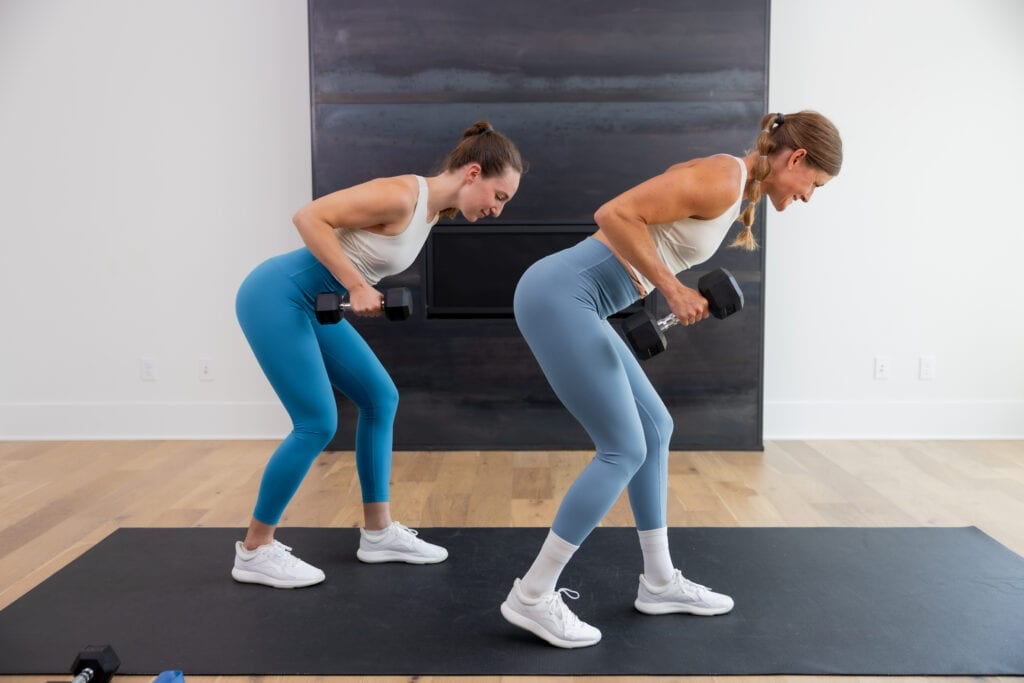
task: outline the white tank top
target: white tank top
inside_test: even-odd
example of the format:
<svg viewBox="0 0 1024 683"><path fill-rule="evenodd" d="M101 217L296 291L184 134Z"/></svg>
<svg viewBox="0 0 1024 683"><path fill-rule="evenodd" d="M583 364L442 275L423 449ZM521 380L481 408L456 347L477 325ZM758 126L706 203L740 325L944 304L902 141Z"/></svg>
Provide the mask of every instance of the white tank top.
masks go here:
<svg viewBox="0 0 1024 683"><path fill-rule="evenodd" d="M747 173L743 159L734 156L741 169L737 200L720 216L710 219L685 218L669 223L648 225L648 230L660 258L672 272L677 274L707 260L717 251L733 223L737 220L740 212ZM656 286L631 266L633 273L649 295Z"/></svg>
<svg viewBox="0 0 1024 683"><path fill-rule="evenodd" d="M366 230L342 228L335 228L335 234L347 256L370 285L376 285L382 278L405 271L416 259L439 216L428 222L427 210L428 200L428 189L425 178L415 175L419 186L419 193L413 215L407 227L398 235L384 235Z"/></svg>

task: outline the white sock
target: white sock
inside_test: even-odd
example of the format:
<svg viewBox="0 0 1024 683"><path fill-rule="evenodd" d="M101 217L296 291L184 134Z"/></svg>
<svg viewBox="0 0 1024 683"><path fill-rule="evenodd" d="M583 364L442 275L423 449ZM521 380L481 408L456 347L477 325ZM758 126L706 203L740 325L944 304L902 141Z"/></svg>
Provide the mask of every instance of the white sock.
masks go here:
<svg viewBox="0 0 1024 683"><path fill-rule="evenodd" d="M255 556L256 552L260 546L251 550L245 547L244 542L237 546L237 553L241 558L246 560L251 559Z"/></svg>
<svg viewBox="0 0 1024 683"><path fill-rule="evenodd" d="M535 561L520 582L520 589L528 598L537 598L546 593L554 591L560 574L578 548L574 545L557 536L553 531L550 531Z"/></svg>
<svg viewBox="0 0 1024 683"><path fill-rule="evenodd" d="M378 530L370 530L363 528L363 531L367 537L371 540L380 540L386 535L390 528L390 525Z"/></svg>
<svg viewBox="0 0 1024 683"><path fill-rule="evenodd" d="M648 582L656 586L666 585L671 580L675 569L670 554L666 527L643 531L638 531L639 538L644 560L644 575Z"/></svg>

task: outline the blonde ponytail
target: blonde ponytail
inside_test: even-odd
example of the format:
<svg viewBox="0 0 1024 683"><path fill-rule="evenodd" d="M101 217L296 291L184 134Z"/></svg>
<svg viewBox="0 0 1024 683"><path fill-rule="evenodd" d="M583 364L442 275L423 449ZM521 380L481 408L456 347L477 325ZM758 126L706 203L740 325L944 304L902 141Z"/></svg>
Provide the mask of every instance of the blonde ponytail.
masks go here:
<svg viewBox="0 0 1024 683"><path fill-rule="evenodd" d="M761 182L772 170L768 159L769 155L777 149L777 144L773 138L772 131L784 122L784 115L780 114L767 114L761 120L761 130L754 145L759 155L754 164L747 182L744 198L748 203L739 217L744 226L742 230L729 247L755 251L759 246L753 233L752 227L756 213L756 208L762 196Z"/></svg>

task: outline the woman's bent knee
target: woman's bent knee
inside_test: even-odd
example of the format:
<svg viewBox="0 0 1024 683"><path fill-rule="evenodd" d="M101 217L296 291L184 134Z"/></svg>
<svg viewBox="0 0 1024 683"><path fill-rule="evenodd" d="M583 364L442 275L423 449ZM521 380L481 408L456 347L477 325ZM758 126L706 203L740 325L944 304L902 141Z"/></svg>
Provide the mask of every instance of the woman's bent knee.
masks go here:
<svg viewBox="0 0 1024 683"><path fill-rule="evenodd" d="M311 443L315 442L320 444L320 451L333 439L337 431L338 423L338 416L336 410L296 422L293 428L293 435L298 439Z"/></svg>
<svg viewBox="0 0 1024 683"><path fill-rule="evenodd" d="M397 412L399 400L399 392L392 381L378 385L368 398L357 403L361 415L368 418L382 420L393 420Z"/></svg>
<svg viewBox="0 0 1024 683"><path fill-rule="evenodd" d="M642 466L647 456L647 451L645 445L640 439L637 442L599 450L596 457L605 462L621 468L624 480L628 481Z"/></svg>

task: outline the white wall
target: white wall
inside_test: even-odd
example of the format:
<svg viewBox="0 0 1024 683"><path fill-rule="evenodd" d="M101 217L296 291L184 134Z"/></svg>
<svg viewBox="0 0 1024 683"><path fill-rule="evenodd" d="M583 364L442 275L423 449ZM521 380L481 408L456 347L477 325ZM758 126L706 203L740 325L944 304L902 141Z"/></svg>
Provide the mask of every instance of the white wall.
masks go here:
<svg viewBox="0 0 1024 683"><path fill-rule="evenodd" d="M1024 144L1024 4L1018 0L774 0L772 11L770 109L817 108L831 116L843 134L845 157L842 174L807 204L769 215L766 281L765 437L1024 437L1024 301L1019 276L1024 259L1024 221L1020 208ZM936 379L917 380L919 355L936 356ZM874 356L891 357L890 380L873 380Z"/></svg>
<svg viewBox="0 0 1024 683"><path fill-rule="evenodd" d="M275 436L287 432L287 420L256 365L233 317L234 294L245 273L266 256L300 245L290 215L311 197L310 127L306 9L304 0L166 0L148 3L135 0L9 0L0 6L0 161L0 278L4 299L0 394L0 435L7 437ZM214 359L215 381L200 383L196 364L203 355ZM139 358L155 358L159 380L140 381Z"/></svg>
<svg viewBox="0 0 1024 683"><path fill-rule="evenodd" d="M0 438L280 437L288 423L233 320L233 296L239 282L258 260L299 244L289 216L311 196L306 0L96 0L0 0L0 352ZM770 99L772 109L817 108L834 119L845 137L846 161L842 175L807 205L768 215L765 437L1024 437L1024 313L1015 274L1024 254L1021 219L1015 216L1020 159L1024 158L1024 51L1018 38L1024 28L1024 4L1015 0L773 0ZM917 356L935 355L938 375L930 382L917 381ZM891 357L892 379L872 379L874 356ZM159 380L141 381L139 358L155 358ZM198 379L198 358L213 358L214 381Z"/></svg>

